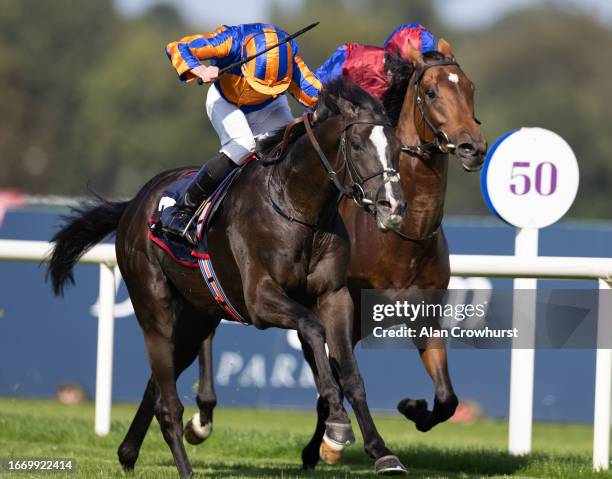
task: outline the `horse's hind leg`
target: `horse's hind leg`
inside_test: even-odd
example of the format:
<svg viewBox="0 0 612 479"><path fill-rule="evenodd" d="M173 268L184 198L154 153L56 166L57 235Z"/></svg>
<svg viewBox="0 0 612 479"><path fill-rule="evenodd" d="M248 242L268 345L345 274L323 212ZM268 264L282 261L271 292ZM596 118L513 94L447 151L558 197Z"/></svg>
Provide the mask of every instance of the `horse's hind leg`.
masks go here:
<svg viewBox="0 0 612 479"><path fill-rule="evenodd" d="M192 471L182 439L183 431L183 407L177 393L176 382L179 375L195 358L205 334L202 330L201 322L191 322L184 312L184 304L178 300L162 273L152 275L151 281L134 283L129 280L130 276L125 275L127 284L137 317L142 328L151 368L156 399L154 407L154 413L158 420L164 438L171 450L180 478L191 476ZM129 433L119 450L120 459L124 466L137 457L151 412L150 408L151 390L152 386L148 386L143 402L136 415L134 428L130 428L135 434ZM131 457L121 454L127 451L131 452Z"/></svg>
<svg viewBox="0 0 612 479"><path fill-rule="evenodd" d="M446 348L443 338L430 338L426 344L426 348L418 350L424 366L431 378L435 389L435 396L433 409L429 410L425 399L416 400L406 398L400 401L397 406L398 411L414 423L418 430L424 432L428 431L436 425L449 419L454 414L458 404L458 400L452 386L448 369Z"/></svg>
<svg viewBox="0 0 612 479"><path fill-rule="evenodd" d="M208 336L202 343L199 353L199 374L198 391L196 396L196 400L199 410L185 425L185 439L191 444L197 445L201 443L209 437L212 432L213 420L213 410L217 403L217 399L214 387L212 345L214 333Z"/></svg>
<svg viewBox="0 0 612 479"><path fill-rule="evenodd" d="M149 354L153 377L159 390L159 399L155 409L155 414L158 420L164 439L170 448L178 471L181 478L188 477L192 474L192 468L187 456L182 439L183 433L183 414L184 408L179 398L176 386L178 375L174 361L174 348L182 348L181 342L174 343L171 335L161 334L155 331L145 333L145 341Z"/></svg>
<svg viewBox="0 0 612 479"><path fill-rule="evenodd" d="M154 415L154 410L157 398L157 393L152 378L148 382L142 399L136 414L123 441L119 447L118 452L119 461L125 471L129 471L133 469L139 454L140 449L146 434Z"/></svg>
<svg viewBox="0 0 612 479"><path fill-rule="evenodd" d="M129 471L133 469L146 434L152 420L155 414L155 408L160 399L152 377L148 383L142 400L135 416L125 437L118 450L118 454L120 462L125 471ZM197 352L194 347L188 348L183 347L175 356L175 369L178 377L193 361Z"/></svg>
<svg viewBox="0 0 612 479"><path fill-rule="evenodd" d="M125 471L129 471L133 469L138 458L139 452L151 422L155 414L155 407L159 400L159 395L152 377L146 387L143 397L133 420L124 439L118 449L118 455L120 463ZM177 377L190 365L196 354L189 355L189 351L185 350L181 350L179 355L175 359L175 368L177 372Z"/></svg>

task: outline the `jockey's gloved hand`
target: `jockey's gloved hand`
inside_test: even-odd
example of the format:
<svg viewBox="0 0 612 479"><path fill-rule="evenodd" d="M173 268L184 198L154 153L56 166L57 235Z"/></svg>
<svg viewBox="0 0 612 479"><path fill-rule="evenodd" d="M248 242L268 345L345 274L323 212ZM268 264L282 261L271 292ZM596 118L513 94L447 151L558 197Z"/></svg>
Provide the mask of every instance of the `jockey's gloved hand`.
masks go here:
<svg viewBox="0 0 612 479"><path fill-rule="evenodd" d="M200 66L194 68L190 71L199 78L205 83L209 84L217 80L219 72L219 68L215 66L200 65Z"/></svg>

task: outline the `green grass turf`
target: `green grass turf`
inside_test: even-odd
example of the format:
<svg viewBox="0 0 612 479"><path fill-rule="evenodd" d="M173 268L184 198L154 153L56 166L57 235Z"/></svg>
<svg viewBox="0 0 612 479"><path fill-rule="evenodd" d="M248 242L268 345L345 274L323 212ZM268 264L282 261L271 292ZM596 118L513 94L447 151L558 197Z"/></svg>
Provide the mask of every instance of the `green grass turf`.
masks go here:
<svg viewBox="0 0 612 479"><path fill-rule="evenodd" d="M425 434L417 432L413 425L397 415L378 415L375 419L380 432L407 467L411 478L542 477L569 478L585 477L612 478L612 473L594 473L591 469L592 428L586 425L534 424L533 454L522 459L506 455L507 423L487 419L471 425L444 424ZM74 478L177 478L172 458L155 420L146 438L134 473L125 475L117 462L116 450L137 407L133 404L114 405L111 435L101 438L93 434L93 405L63 406L53 401L0 398L0 457L68 457L76 459L76 471L67 477ZM342 463L337 466L320 465L314 473L300 472L300 450L309 438L314 425L314 411L271 411L227 408L219 407L215 413L215 429L210 439L200 446L186 446L196 477L227 478L322 478L373 477L373 462L364 455L360 441L346 452ZM2 478L58 477L54 474L3 473ZM185 418L193 414L194 408L186 408Z"/></svg>

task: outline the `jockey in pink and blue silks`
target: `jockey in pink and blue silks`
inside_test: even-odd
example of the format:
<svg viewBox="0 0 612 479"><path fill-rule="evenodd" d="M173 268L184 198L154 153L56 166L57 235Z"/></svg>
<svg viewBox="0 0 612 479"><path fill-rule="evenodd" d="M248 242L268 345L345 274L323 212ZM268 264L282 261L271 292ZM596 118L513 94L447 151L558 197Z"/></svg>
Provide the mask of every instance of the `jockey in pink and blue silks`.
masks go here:
<svg viewBox="0 0 612 479"><path fill-rule="evenodd" d="M366 91L382 101L385 93L389 87L389 82L384 66L384 60L386 53L408 59L408 44L422 53L436 49L436 40L433 34L425 27L417 23L400 25L389 36L382 47L354 43L342 44L314 73L324 85L337 78L345 76L350 78Z"/></svg>
<svg viewBox="0 0 612 479"><path fill-rule="evenodd" d="M255 151L255 138L287 124L293 117L285 94L287 90L299 103L308 108L315 108L322 84L299 56L297 42L292 40L269 51L219 77L219 70L234 63L263 51L287 38L288 34L276 26L262 23L253 23L234 26L221 26L212 33L189 36L167 45L166 53L182 81L187 82L199 78L205 83L212 83L208 91L206 102L206 112L220 139L221 150L200 169L174 207L164 209L162 218L163 230L181 236L193 243L195 239L186 228L198 207L205 198L209 197L226 175L246 160ZM201 62L210 60L210 67Z"/></svg>

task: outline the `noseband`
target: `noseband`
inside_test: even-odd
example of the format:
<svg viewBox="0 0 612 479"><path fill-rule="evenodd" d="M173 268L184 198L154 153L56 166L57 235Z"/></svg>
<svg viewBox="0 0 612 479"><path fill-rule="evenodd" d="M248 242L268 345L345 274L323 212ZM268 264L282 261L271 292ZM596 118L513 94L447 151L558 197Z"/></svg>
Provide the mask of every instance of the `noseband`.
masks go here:
<svg viewBox="0 0 612 479"><path fill-rule="evenodd" d="M416 75L414 83L414 92L415 104L419 111L423 120L433 134L434 138L432 141L421 145L402 145L401 150L414 156L421 157L434 150L444 153L453 153L457 146L450 142L448 135L440 128L435 127L432 122L424 107L423 102L419 91L420 83L426 71L433 67L448 66L460 66L455 60L442 60L434 63L426 64Z"/></svg>
<svg viewBox="0 0 612 479"><path fill-rule="evenodd" d="M375 203L375 199L368 198L363 186L369 181L380 176L384 177L382 188L387 183L399 181L399 173L393 168L386 168L365 177L361 176L356 167L346 146L346 136L350 128L358 124L363 124L385 126L392 126L386 117L378 116L369 116L359 117L346 123L343 127L340 138L340 144L337 155L342 157L342 169L346 170L350 183L348 187L339 180L338 175L327 158L314 134L312 127L313 113L307 113L291 123L290 128L303 121L308 137L328 177L340 194L340 197L345 196L350 198L367 211L374 214L371 206ZM288 214L273 200L268 191L269 198L275 211L287 220L317 229L317 225L302 221Z"/></svg>

